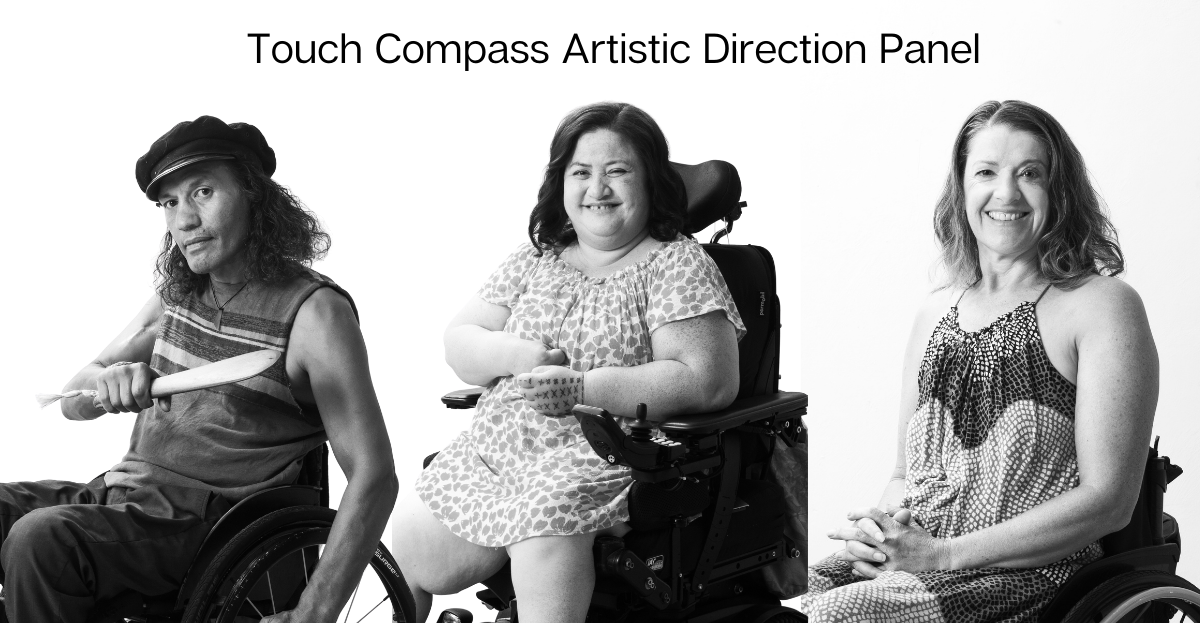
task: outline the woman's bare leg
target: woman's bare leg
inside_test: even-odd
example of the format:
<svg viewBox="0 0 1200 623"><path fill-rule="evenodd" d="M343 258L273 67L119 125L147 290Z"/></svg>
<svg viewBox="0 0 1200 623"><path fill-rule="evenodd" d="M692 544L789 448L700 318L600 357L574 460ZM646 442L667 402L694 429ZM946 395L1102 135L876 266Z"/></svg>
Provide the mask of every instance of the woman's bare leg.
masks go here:
<svg viewBox="0 0 1200 623"><path fill-rule="evenodd" d="M416 602L416 621L422 622L428 618L432 603L431 594L445 595L457 593L490 577L504 565L509 556L503 548L490 548L471 543L453 534L435 518L415 492L410 492L397 506L396 521L393 533L393 552Z"/></svg>
<svg viewBox="0 0 1200 623"><path fill-rule="evenodd" d="M518 602L521 623L582 623L585 619L595 582L592 546L596 533L574 535L534 537L508 546L508 554L512 561L512 579Z"/></svg>

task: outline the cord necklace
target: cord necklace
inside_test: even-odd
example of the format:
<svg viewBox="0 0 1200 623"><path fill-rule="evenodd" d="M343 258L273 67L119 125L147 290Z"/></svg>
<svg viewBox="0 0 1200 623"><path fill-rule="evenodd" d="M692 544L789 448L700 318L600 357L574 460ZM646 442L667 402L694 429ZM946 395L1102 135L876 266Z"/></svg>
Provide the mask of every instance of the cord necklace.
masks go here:
<svg viewBox="0 0 1200 623"><path fill-rule="evenodd" d="M231 296L222 304L219 301L213 287L213 280L210 276L209 282L210 290L215 304L217 308L217 312L215 318L215 326L217 331L220 332L222 327L223 311L226 306L237 296L241 293L250 282L249 279Z"/></svg>

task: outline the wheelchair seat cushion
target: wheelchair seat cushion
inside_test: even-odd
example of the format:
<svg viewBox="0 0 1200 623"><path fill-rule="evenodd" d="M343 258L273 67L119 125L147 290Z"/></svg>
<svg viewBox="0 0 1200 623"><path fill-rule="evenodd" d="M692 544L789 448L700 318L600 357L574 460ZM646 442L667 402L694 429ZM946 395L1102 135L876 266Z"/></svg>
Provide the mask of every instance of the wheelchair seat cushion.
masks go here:
<svg viewBox="0 0 1200 623"><path fill-rule="evenodd" d="M591 533L629 520L625 496L631 480L625 468L611 467L591 450L575 417L548 417L531 410L523 401L512 377L504 377L489 386L480 399L470 426L431 462L418 481L416 489L430 511L455 534L480 545L498 547L539 535ZM522 338L565 350L571 369L582 372L601 366L637 366L653 360L650 336L661 325L720 310L732 322L739 337L746 332L719 270L697 242L682 236L651 252L650 256L605 278L589 278L551 252L540 255L527 243L505 261L478 292L483 300L508 307L512 312L503 330Z"/></svg>
<svg viewBox="0 0 1200 623"><path fill-rule="evenodd" d="M982 330L968 333L959 327L957 306L950 309L933 331L919 369L917 408L909 423L906 448L907 478L902 506L911 510L916 521L936 538L955 537L1001 523L1079 485L1074 438L1075 387L1058 373L1049 361L1038 330L1035 301L1026 301ZM837 611L859 616L871 612L927 608L930 617L913 615L912 621L1032 621L1070 575L1102 555L1098 541L1061 560L1036 569L993 569L906 574L888 573L867 582L849 574L848 564L831 557L812 567L809 592L799 598L810 613Z"/></svg>

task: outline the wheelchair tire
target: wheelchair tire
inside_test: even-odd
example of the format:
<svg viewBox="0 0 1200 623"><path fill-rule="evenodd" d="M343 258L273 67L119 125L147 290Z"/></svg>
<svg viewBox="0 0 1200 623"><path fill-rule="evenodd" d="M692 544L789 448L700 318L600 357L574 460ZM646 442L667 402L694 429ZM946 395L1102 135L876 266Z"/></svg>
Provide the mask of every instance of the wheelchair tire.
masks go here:
<svg viewBox="0 0 1200 623"><path fill-rule="evenodd" d="M326 542L336 511L318 506L300 506L278 510L256 520L224 546L201 576L183 616L183 623L230 623L264 617L271 612L264 612L248 599L255 590L260 579L267 578L270 595L271 609L286 610L293 606L303 588L298 583L281 606L276 603L270 572L277 567L294 575L299 568L306 585L308 575L317 564L317 553ZM390 608L372 612L392 616L384 620L405 622L415 620L415 603L393 557L381 543L377 547L368 567L379 581L386 596L373 607L378 610L387 601Z"/></svg>
<svg viewBox="0 0 1200 623"><path fill-rule="evenodd" d="M1182 612L1188 620L1195 622L1200 621L1200 590L1186 580L1176 575L1160 571L1132 571L1107 580L1090 591L1067 614L1063 623L1167 623L1176 612Z"/></svg>

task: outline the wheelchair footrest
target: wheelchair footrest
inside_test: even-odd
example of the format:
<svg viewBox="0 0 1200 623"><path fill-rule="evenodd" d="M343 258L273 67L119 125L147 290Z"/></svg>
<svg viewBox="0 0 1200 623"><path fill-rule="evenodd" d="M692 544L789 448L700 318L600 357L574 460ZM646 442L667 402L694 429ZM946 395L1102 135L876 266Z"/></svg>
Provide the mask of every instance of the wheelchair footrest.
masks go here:
<svg viewBox="0 0 1200 623"><path fill-rule="evenodd" d="M670 585L658 578L650 567L635 554L624 546L623 540L615 537L600 537L596 539L595 558L599 564L600 570L608 576L620 578L637 592L649 603L659 610L667 609L673 601Z"/></svg>

